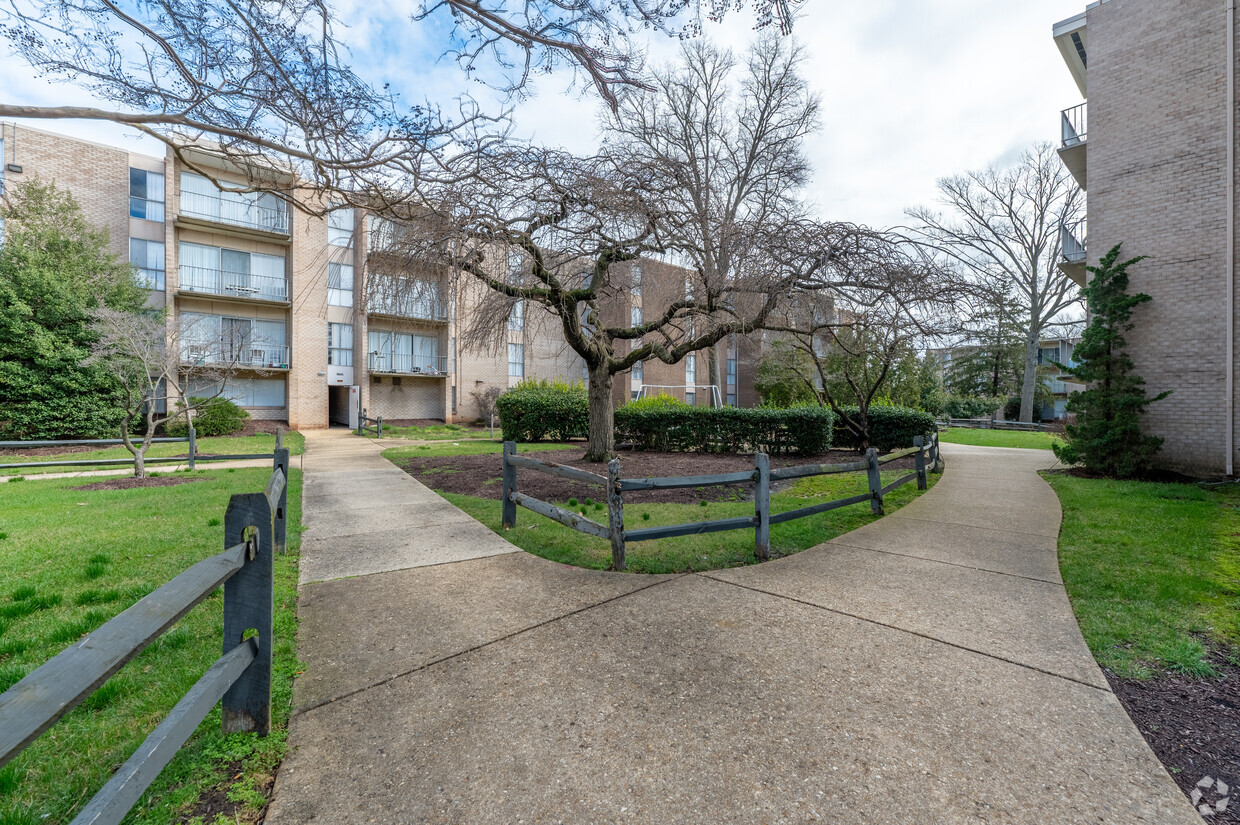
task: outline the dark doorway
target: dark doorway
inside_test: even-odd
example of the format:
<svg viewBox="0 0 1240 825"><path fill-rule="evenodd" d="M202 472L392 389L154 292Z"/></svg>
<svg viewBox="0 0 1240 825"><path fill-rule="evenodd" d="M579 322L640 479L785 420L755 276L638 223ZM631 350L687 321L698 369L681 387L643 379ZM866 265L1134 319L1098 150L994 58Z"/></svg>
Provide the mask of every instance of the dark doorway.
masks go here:
<svg viewBox="0 0 1240 825"><path fill-rule="evenodd" d="M349 427L349 386L329 386L329 421L331 426Z"/></svg>

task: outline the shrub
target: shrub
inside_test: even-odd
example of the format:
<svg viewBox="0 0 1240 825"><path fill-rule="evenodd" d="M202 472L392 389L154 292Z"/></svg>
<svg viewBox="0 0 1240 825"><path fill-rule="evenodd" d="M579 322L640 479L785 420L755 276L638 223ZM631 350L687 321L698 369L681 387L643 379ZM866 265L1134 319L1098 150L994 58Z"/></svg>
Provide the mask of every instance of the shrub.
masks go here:
<svg viewBox="0 0 1240 825"><path fill-rule="evenodd" d="M1003 418L1008 421L1018 421L1020 416L1021 398L1018 396L1011 396L1005 402L1003 408Z"/></svg>
<svg viewBox="0 0 1240 825"><path fill-rule="evenodd" d="M816 454L831 448L834 416L828 408L810 405L781 409L766 407L747 409L729 407L719 408L696 407L677 401L660 401L656 397L648 403L630 403L615 411L617 441L629 441L639 448L674 451L719 452L761 451L773 454L789 453Z"/></svg>
<svg viewBox="0 0 1240 825"><path fill-rule="evenodd" d="M943 411L948 418L989 418L994 411L1005 404L1002 398L961 396L949 396L944 400Z"/></svg>
<svg viewBox="0 0 1240 825"><path fill-rule="evenodd" d="M929 413L902 407L877 407L871 406L868 411L868 426L870 446L884 452L911 447L915 436L928 437L935 429L935 418ZM859 449L859 441L842 422L836 422L834 437L835 446ZM855 406L843 408L844 413L855 420L860 410Z"/></svg>
<svg viewBox="0 0 1240 825"><path fill-rule="evenodd" d="M503 440L530 442L586 437L588 433L588 392L582 383L547 380L526 379L496 399L496 408L500 416Z"/></svg>
<svg viewBox="0 0 1240 825"><path fill-rule="evenodd" d="M227 398L219 397L208 399L190 397L190 404L200 404L194 412L194 425L197 436L204 437L228 435L241 431L251 416ZM170 437L183 437L188 435L188 425L183 416L167 424L165 429Z"/></svg>

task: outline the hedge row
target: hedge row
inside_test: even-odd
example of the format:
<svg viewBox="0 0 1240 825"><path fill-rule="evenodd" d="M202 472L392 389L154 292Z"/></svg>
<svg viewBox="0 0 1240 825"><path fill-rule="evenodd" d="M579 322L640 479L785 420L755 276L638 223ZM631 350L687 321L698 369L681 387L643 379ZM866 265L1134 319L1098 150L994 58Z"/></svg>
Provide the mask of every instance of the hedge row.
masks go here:
<svg viewBox="0 0 1240 825"><path fill-rule="evenodd" d="M780 409L770 408L698 407L681 403L650 407L628 404L615 411L616 442L629 442L641 448L666 451L724 452L728 453L758 451L776 455L793 452L810 455L826 452L831 448L834 415L828 408L809 406Z"/></svg>
<svg viewBox="0 0 1240 825"><path fill-rule="evenodd" d="M547 440L559 441L571 438L585 438L588 434L588 393L583 384L541 380L526 380L499 396L496 402L496 409L500 416L504 440L531 442Z"/></svg>
<svg viewBox="0 0 1240 825"><path fill-rule="evenodd" d="M935 429L935 418L929 413L902 407L881 407L871 406L868 411L868 425L870 445L883 453L913 446L914 436L928 437ZM840 419L835 425L834 442L837 447L859 448L859 441ZM855 406L843 408L843 413L855 421L860 410Z"/></svg>

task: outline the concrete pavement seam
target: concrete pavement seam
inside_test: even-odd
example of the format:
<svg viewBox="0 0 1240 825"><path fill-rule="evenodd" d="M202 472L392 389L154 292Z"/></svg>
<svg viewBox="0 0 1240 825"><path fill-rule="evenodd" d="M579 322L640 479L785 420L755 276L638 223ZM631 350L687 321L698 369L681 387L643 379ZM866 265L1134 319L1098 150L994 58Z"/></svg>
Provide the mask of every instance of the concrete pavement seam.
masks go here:
<svg viewBox="0 0 1240 825"><path fill-rule="evenodd" d="M1050 540L1054 539L1057 540L1058 532L1055 537L1049 536L1044 534L1010 529L982 528L977 525L972 525L954 521L931 519L918 518L914 516L902 515L901 511L896 511L885 517L896 518L903 518L923 523L932 524L949 525L961 527L970 527L978 529L989 529L999 532L1003 532L1012 533L1024 536L1030 536Z"/></svg>
<svg viewBox="0 0 1240 825"><path fill-rule="evenodd" d="M488 647L562 620L611 603L661 585L668 584L693 574L687 573L678 575L672 578L654 582L644 586L568 612L506 634L455 653L449 654L372 683L294 710L290 714L289 720L340 700L346 699L433 666Z"/></svg>
<svg viewBox="0 0 1240 825"><path fill-rule="evenodd" d="M824 543L830 545L838 545L865 551L888 554L899 557L913 559L996 575L1007 576L1051 585L1056 587L1063 588L1062 582L980 567L952 562L904 553L874 548L863 547L834 539Z"/></svg>
<svg viewBox="0 0 1240 825"><path fill-rule="evenodd" d="M1109 689L1069 676L948 641L920 632L856 614L814 603L806 600L711 576L706 573L691 574L723 584L789 601L911 635L968 652L1006 663L1107 693L1112 693Z"/></svg>
<svg viewBox="0 0 1240 825"><path fill-rule="evenodd" d="M426 564L414 565L410 567L404 567L345 576L332 579L314 580L299 584L298 590L313 585L347 581L392 573L426 569L478 560L489 559L527 552L514 545L512 550L503 551L484 556L479 556L463 559L453 559Z"/></svg>

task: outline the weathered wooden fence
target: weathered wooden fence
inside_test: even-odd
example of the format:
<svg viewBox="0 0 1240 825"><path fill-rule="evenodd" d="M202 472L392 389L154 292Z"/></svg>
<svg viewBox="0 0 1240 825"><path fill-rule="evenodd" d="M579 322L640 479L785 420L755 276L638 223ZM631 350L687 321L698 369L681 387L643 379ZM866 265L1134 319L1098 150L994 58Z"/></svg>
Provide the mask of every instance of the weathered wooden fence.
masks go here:
<svg viewBox="0 0 1240 825"><path fill-rule="evenodd" d="M1003 421L987 418L971 419L951 418L940 423L940 427L988 429L1019 431L1046 431L1050 427L1038 422L1017 422Z"/></svg>
<svg viewBox="0 0 1240 825"><path fill-rule="evenodd" d="M937 431L927 439L916 437L914 447L880 456L871 448L861 461L835 465L813 464L771 469L767 453L754 454L755 469L710 475L633 479L623 479L619 458L608 463L606 476L577 468L516 454L516 442L506 441L503 446L503 474L502 525L507 529L515 526L518 505L585 534L611 541L613 570L625 570L626 543L672 537L751 528L755 529L755 554L761 561L770 558L770 526L868 501L874 514L881 514L885 494L915 479L920 489L927 489L927 471L939 463ZM630 530L624 528L624 492L714 486L747 482L754 484L754 515ZM608 524L604 524L517 491L517 469L524 469L605 487L607 498ZM770 485L775 481L866 470L868 489L865 493L774 514L770 512ZM915 471L884 486L880 481L881 466L914 455Z"/></svg>
<svg viewBox="0 0 1240 825"><path fill-rule="evenodd" d="M364 407L359 416L356 434L360 436L366 433L373 433L378 437L382 437L383 427L382 415L373 418L367 417L367 411Z"/></svg>
<svg viewBox="0 0 1240 825"><path fill-rule="evenodd" d="M113 825L119 823L221 698L224 732L252 731L264 736L270 729L274 604L274 555L285 550L289 450L281 447L275 450L273 471L264 492L232 495L225 513L225 551L194 565L26 676L0 696L0 766L6 764L222 584L224 588L223 653L166 716L144 742L76 816L71 825Z"/></svg>
<svg viewBox="0 0 1240 825"><path fill-rule="evenodd" d="M196 431L191 426L188 436L183 438L162 437L152 439L152 443L188 443L187 457L156 457L144 458L144 464L187 463L190 469L195 469L197 462L205 462L231 460L274 459L276 454L201 455L198 451ZM102 447L123 445L124 441L120 439L88 439L80 440L0 441L0 449L29 449L49 447L94 446ZM135 458L131 457L116 459L97 459L59 460L39 462L13 462L0 464L0 470L66 466L112 466L134 464ZM282 448L282 432L276 432L276 451Z"/></svg>

